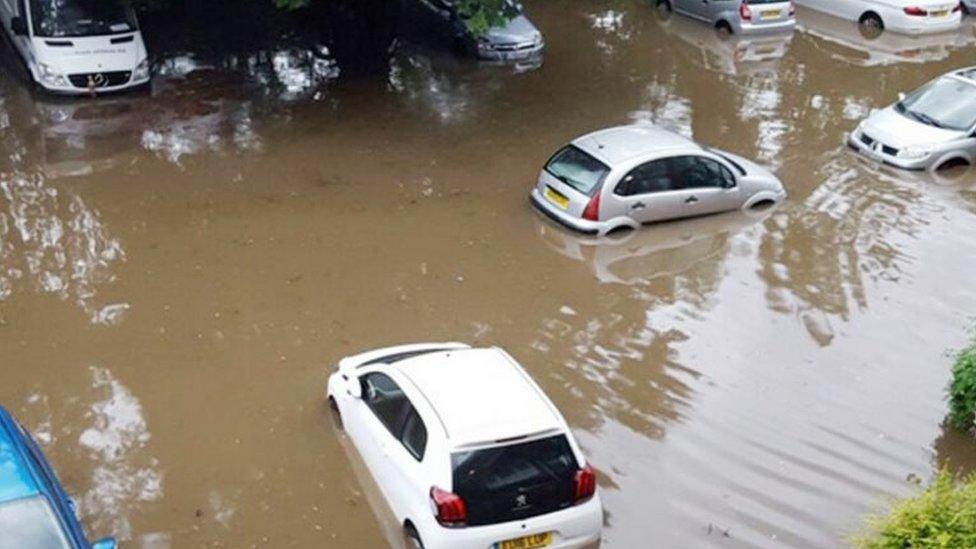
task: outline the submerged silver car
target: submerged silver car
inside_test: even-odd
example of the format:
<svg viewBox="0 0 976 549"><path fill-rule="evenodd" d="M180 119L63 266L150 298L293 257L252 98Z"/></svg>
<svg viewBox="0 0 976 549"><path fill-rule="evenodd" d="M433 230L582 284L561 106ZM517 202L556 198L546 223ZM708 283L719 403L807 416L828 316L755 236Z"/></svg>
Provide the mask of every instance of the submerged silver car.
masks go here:
<svg viewBox="0 0 976 549"><path fill-rule="evenodd" d="M867 157L899 168L919 170L938 169L960 165L972 165L976 159L976 75L976 66L966 69L954 71L935 79L886 108L872 112L848 137L849 146Z"/></svg>
<svg viewBox="0 0 976 549"><path fill-rule="evenodd" d="M539 211L561 224L584 233L604 235L619 229L636 228L646 223L749 208L781 201L787 196L781 181L768 170L739 156L702 146L680 135L649 125L636 125L610 128L582 136L560 150L548 161L530 195L532 202Z"/></svg>
<svg viewBox="0 0 976 549"><path fill-rule="evenodd" d="M503 9L508 19L504 24L490 27L484 35L479 37L472 35L465 20L454 4L453 0L420 0L421 4L440 18L447 22L458 46L472 53L481 59L493 61L516 61L541 55L545 45L542 34L534 24L525 16L521 5L513 0L503 0Z"/></svg>
<svg viewBox="0 0 976 549"><path fill-rule="evenodd" d="M656 0L659 10L678 13L704 22L712 26L736 34L746 34L759 32L790 31L796 26L795 7L792 0Z"/></svg>

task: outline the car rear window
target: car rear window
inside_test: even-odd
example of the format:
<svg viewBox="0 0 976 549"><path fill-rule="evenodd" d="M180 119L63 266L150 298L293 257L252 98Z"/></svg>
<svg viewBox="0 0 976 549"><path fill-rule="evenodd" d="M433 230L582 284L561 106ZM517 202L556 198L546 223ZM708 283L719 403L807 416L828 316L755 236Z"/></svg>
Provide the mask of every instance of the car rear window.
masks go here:
<svg viewBox="0 0 976 549"><path fill-rule="evenodd" d="M492 524L522 519L556 511L573 504L574 477L579 466L566 437L561 434L537 440L452 454L453 480L453 491L465 500L468 510L468 524L472 526Z"/></svg>
<svg viewBox="0 0 976 549"><path fill-rule="evenodd" d="M587 195L591 195L600 185L611 169L586 152L574 146L569 145L558 152L552 157L544 169L552 176L573 188Z"/></svg>

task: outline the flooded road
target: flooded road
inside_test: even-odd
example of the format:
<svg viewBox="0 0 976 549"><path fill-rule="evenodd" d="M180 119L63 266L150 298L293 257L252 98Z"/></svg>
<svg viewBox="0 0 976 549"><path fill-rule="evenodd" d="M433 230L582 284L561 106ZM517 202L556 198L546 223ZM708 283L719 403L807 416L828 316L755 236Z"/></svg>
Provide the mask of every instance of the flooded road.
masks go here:
<svg viewBox="0 0 976 549"><path fill-rule="evenodd" d="M971 18L958 33L917 41L891 36L868 42L852 27L801 11L802 30L781 39L739 40L678 19L661 21L645 2L538 0L527 7L549 42L543 63L516 67L482 66L421 45L401 44L383 75L345 79L322 51L279 50L213 61L182 53L161 56L152 93L71 102L33 95L20 84L8 59L0 76L0 401L37 434L94 536L116 534L127 547L377 547L395 536L326 411L324 381L338 358L364 349L411 341L452 340L501 345L521 361L561 409L599 473L607 518L603 547L834 547L860 526L860 518L944 465L975 469L976 443L942 427L950 350L965 343L976 305L976 170L938 176L894 172L863 162L841 147L844 136L864 114L942 72L971 63L976 41ZM771 212L734 214L661 225L604 242L569 234L532 212L526 196L546 158L568 139L597 127L648 120L769 165L783 178L791 198Z"/></svg>

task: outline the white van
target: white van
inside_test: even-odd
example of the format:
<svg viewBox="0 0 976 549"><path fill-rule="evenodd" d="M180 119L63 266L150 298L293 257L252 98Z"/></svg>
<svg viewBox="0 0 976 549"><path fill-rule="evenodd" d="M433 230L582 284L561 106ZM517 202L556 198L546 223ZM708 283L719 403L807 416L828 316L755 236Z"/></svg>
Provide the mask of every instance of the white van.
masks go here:
<svg viewBox="0 0 976 549"><path fill-rule="evenodd" d="M12 44L22 58L34 81L46 90L66 94L89 94L122 90L147 83L150 78L149 64L145 45L132 8L123 0L0 0L0 20Z"/></svg>
<svg viewBox="0 0 976 549"><path fill-rule="evenodd" d="M797 5L819 11L845 19L854 21L868 27L880 30L885 29L911 35L945 32L957 29L961 21L961 7L958 0L794 0Z"/></svg>

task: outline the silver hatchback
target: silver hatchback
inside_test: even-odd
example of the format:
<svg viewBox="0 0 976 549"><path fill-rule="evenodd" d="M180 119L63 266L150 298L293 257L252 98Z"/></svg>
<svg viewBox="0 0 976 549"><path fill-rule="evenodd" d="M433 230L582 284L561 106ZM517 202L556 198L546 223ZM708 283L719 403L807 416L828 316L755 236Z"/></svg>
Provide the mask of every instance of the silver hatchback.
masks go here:
<svg viewBox="0 0 976 549"><path fill-rule="evenodd" d="M600 235L624 228L636 228L646 223L749 208L781 201L787 196L781 181L768 170L750 161L732 154L704 147L680 135L648 125L609 128L582 136L560 150L548 161L531 193L531 200L538 210L559 223L581 232Z"/></svg>
<svg viewBox="0 0 976 549"><path fill-rule="evenodd" d="M746 34L758 32L792 31L796 24L795 7L792 0L657 0L658 8L667 11L672 11L707 23L712 26L736 34Z"/></svg>

